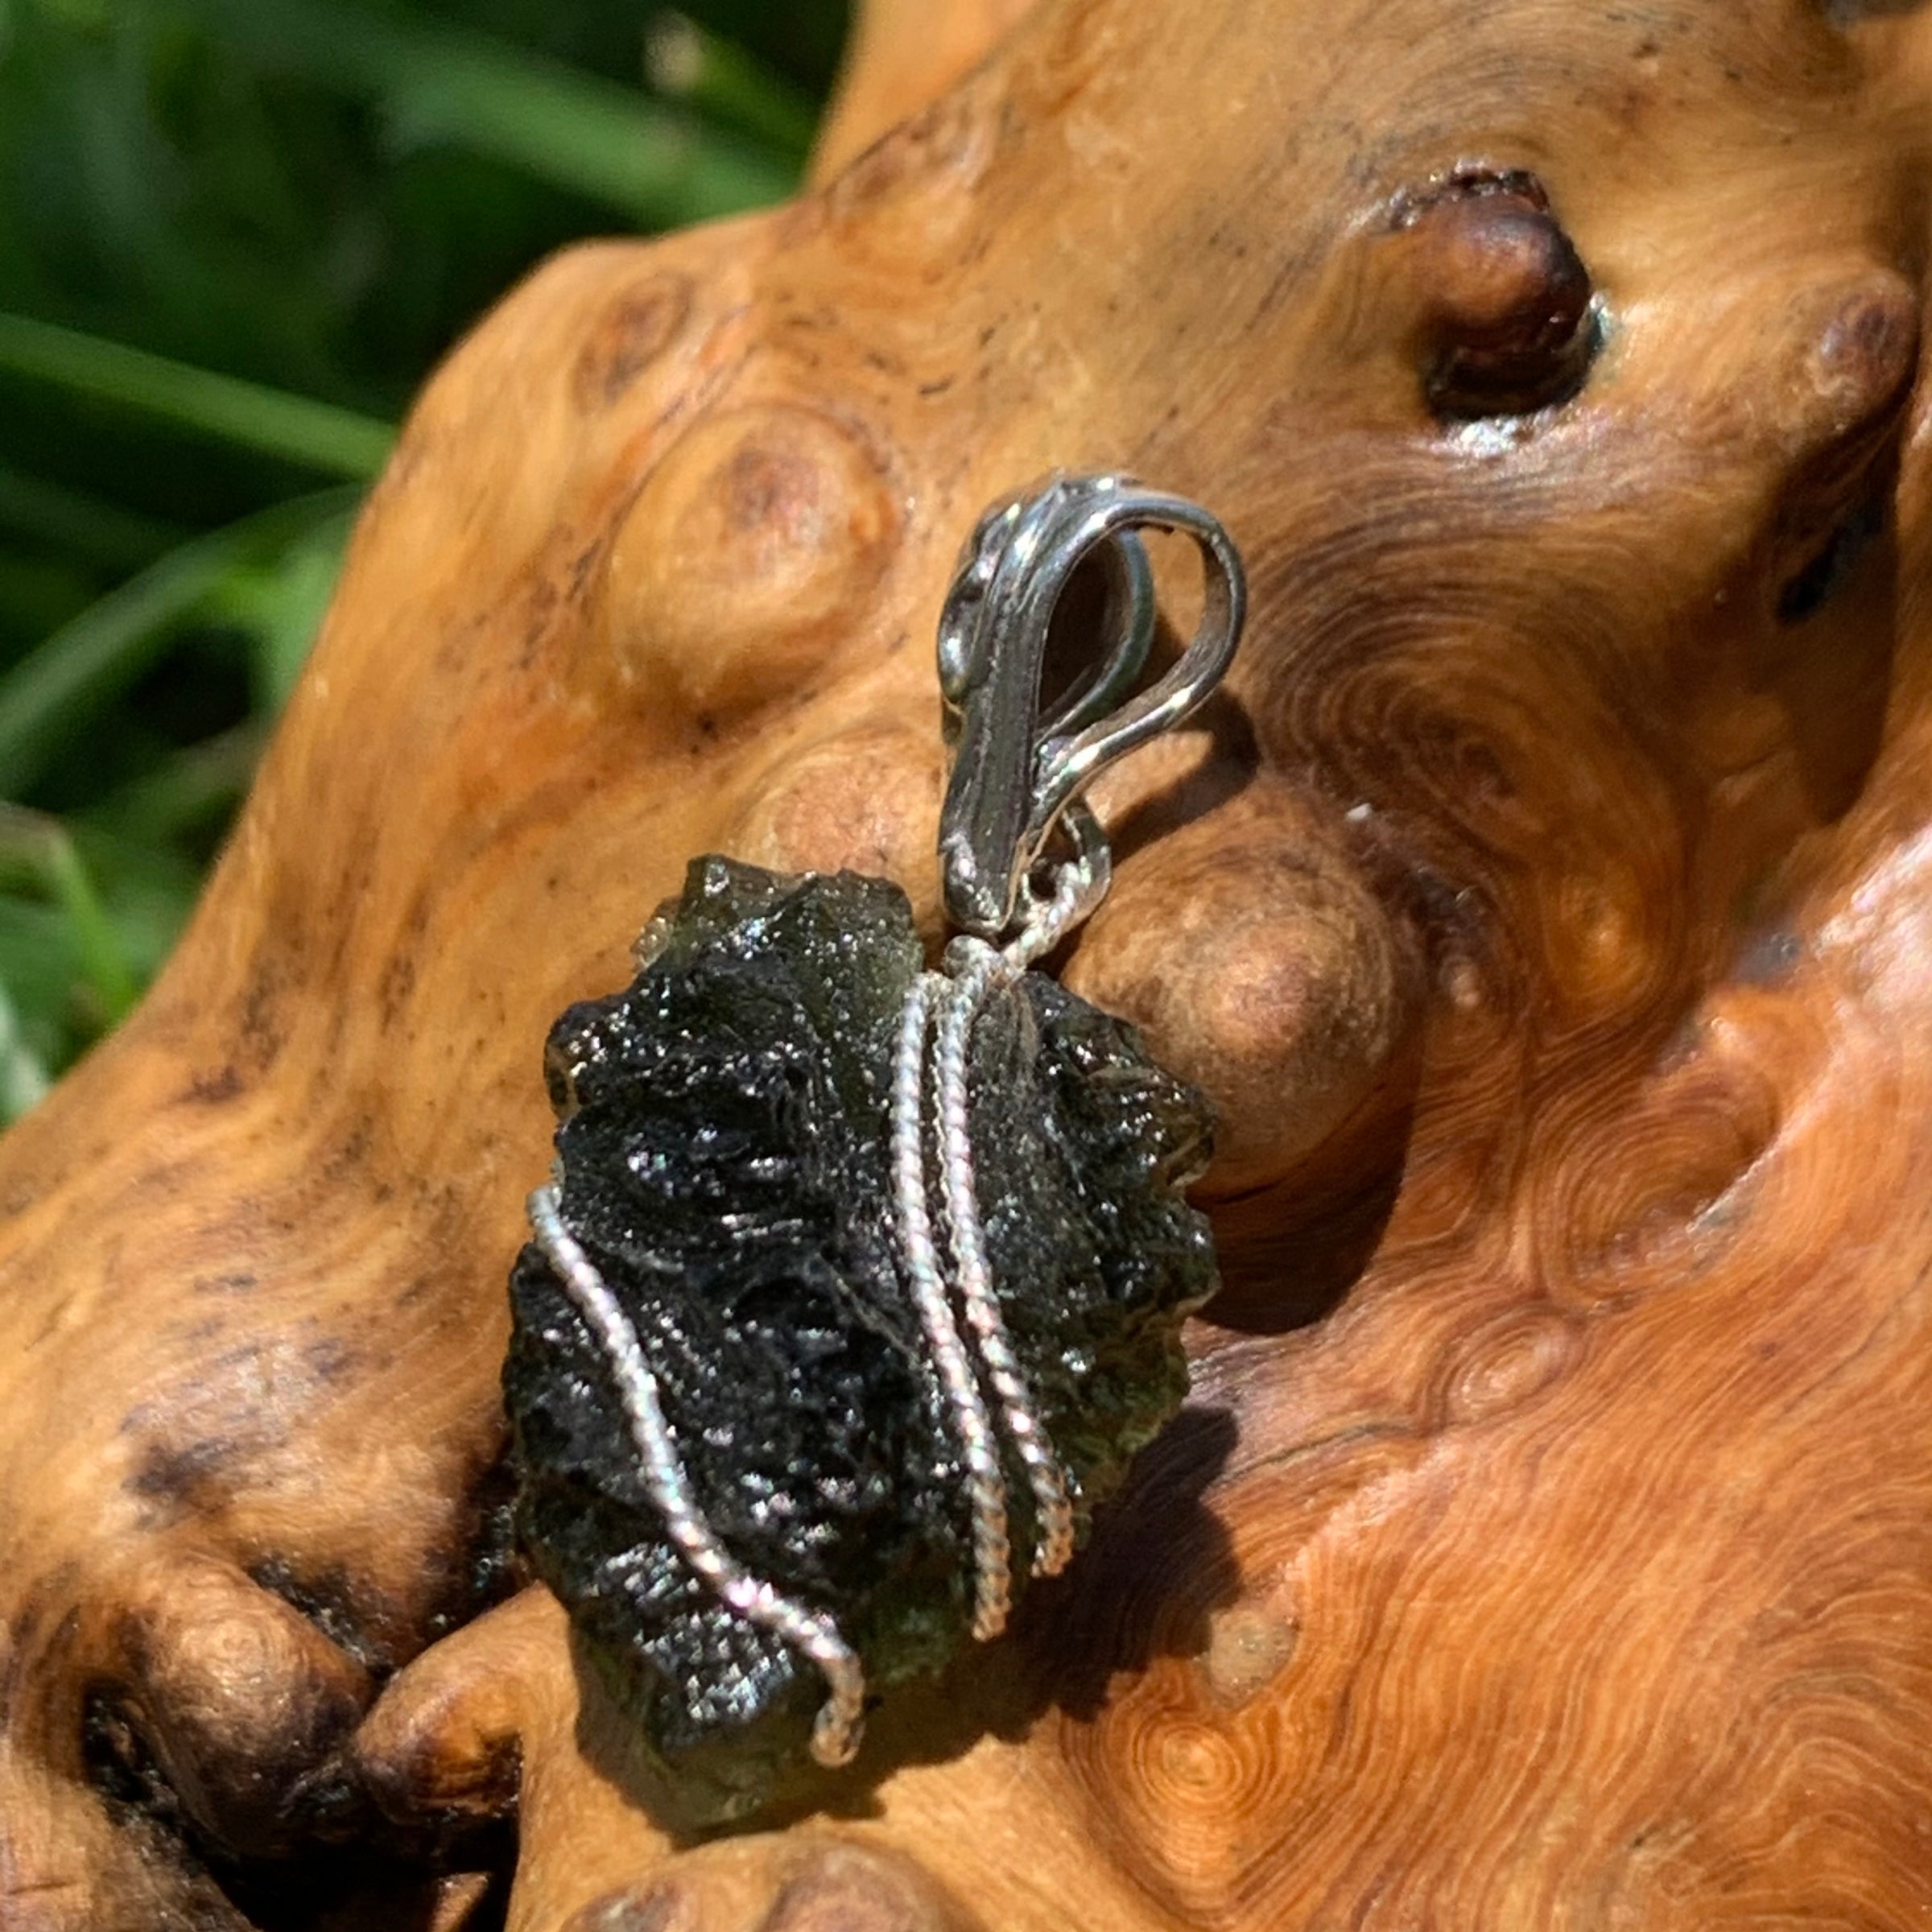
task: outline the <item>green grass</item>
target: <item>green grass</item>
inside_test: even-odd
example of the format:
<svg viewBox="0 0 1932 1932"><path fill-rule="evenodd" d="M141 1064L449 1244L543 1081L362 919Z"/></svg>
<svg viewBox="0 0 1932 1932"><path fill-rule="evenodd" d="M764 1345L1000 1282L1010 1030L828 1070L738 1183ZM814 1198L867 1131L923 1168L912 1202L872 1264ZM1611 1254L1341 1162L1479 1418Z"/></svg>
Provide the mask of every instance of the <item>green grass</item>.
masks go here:
<svg viewBox="0 0 1932 1932"><path fill-rule="evenodd" d="M683 12L588 0L0 0L0 1121L14 1118L134 1005L179 932L315 635L361 491L383 462L407 398L460 331L535 260L579 235L678 226L774 200L796 182L844 31L844 0L689 0Z"/></svg>

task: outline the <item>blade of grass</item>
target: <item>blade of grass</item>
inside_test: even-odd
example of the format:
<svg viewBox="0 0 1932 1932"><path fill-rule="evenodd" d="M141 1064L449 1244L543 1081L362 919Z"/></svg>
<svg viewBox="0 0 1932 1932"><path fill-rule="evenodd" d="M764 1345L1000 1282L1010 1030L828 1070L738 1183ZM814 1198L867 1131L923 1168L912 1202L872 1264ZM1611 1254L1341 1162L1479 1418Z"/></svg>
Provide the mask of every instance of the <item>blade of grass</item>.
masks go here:
<svg viewBox="0 0 1932 1932"><path fill-rule="evenodd" d="M27 1056L50 1078L57 1075L102 1031L102 1018L82 975L73 934L64 911L41 898L17 896L0 891L0 983L10 1002L16 1034Z"/></svg>
<svg viewBox="0 0 1932 1932"><path fill-rule="evenodd" d="M42 1062L56 1071L64 1056L61 1044L78 969L73 940L63 914L38 898L22 898L11 890L0 893L0 977L13 1001L15 1018L23 1037Z"/></svg>
<svg viewBox="0 0 1932 1932"><path fill-rule="evenodd" d="M0 1124L12 1124L44 1096L51 1084L49 1072L23 1038L19 1015L3 977L0 979Z"/></svg>
<svg viewBox="0 0 1932 1932"><path fill-rule="evenodd" d="M353 501L353 493L336 489L285 502L178 548L63 625L0 678L0 798L20 799L59 753L77 724L93 709L126 687L165 646L171 629L190 617L233 571L275 555L330 518L342 515Z"/></svg>
<svg viewBox="0 0 1932 1932"><path fill-rule="evenodd" d="M255 449L328 473L356 478L372 477L386 461L395 440L392 426L349 411L19 315L0 312L0 370L59 386L148 413L207 436Z"/></svg>
<svg viewBox="0 0 1932 1932"><path fill-rule="evenodd" d="M0 633L10 634L11 649L16 653L23 642L40 637L71 619L101 593L99 572L89 571L79 560L36 546L24 548L0 539Z"/></svg>
<svg viewBox="0 0 1932 1932"><path fill-rule="evenodd" d="M79 820L85 826L142 845L159 846L201 833L220 821L247 791L267 738L266 720L253 719L175 753L155 769L126 783L87 807Z"/></svg>
<svg viewBox="0 0 1932 1932"><path fill-rule="evenodd" d="M374 10L348 0L167 0L215 29L231 46L317 84L378 103L405 138L447 142L510 164L541 180L601 201L648 227L676 225L768 204L792 192L798 171L789 158L704 125L617 85L472 31Z"/></svg>
<svg viewBox="0 0 1932 1932"><path fill-rule="evenodd" d="M115 1024L131 1009L138 997L138 986L87 867L67 831L56 818L10 806L0 807L0 857L25 865L60 911L75 947L81 976L107 1024Z"/></svg>
<svg viewBox="0 0 1932 1932"><path fill-rule="evenodd" d="M348 512L322 523L258 566L233 572L213 600L210 615L245 630L250 638L250 672L257 715L273 718L283 710L305 663L341 570L353 518Z"/></svg>
<svg viewBox="0 0 1932 1932"><path fill-rule="evenodd" d="M64 820L94 887L115 937L119 955L142 987L158 972L191 914L202 882L202 868L180 848L136 843L83 821Z"/></svg>
<svg viewBox="0 0 1932 1932"><path fill-rule="evenodd" d="M110 570L136 569L184 539L187 532L90 494L0 465L0 525Z"/></svg>
<svg viewBox="0 0 1932 1932"><path fill-rule="evenodd" d="M817 114L810 100L733 43L711 31L681 12L669 9L657 14L645 34L645 69L656 90L768 143L803 163L815 134Z"/></svg>

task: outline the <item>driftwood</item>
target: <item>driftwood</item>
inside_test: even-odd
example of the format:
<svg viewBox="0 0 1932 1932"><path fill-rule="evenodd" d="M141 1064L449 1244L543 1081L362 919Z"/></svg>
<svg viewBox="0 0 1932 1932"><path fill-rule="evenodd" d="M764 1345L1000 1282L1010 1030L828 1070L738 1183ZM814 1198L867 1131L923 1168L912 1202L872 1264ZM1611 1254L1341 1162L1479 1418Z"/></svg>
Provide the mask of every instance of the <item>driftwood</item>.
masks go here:
<svg viewBox="0 0 1932 1932"><path fill-rule="evenodd" d="M513 295L432 382L365 518L319 651L186 944L138 1017L0 1146L1 1923L35 1928L464 1924L485 1881L410 1879L411 1860L480 1862L463 1823L520 1805L513 1924L530 1932L1266 1928L1906 1927L1932 1909L1925 1766L1932 1761L1932 461L1916 406L1932 39L1909 10L1722 0L1605 10L1411 0L1048 0L964 84L787 210L660 243L576 250ZM575 1667L555 1604L514 1583L498 1543L504 1274L548 1135L538 1044L561 1005L621 983L630 935L696 851L896 876L937 933L931 623L955 547L981 502L1052 467L1123 466L1212 503L1249 555L1256 618L1227 696L1186 743L1125 766L1100 802L1122 856L1117 888L1066 971L1217 1100L1224 1154L1208 1185L1229 1285L1194 1331L1197 1395L1070 1578L946 1686L890 1709L828 1809L778 1829L679 1846L654 1823L651 1778ZM861 62L828 161L964 59L997 10L962 6L967 31L876 89Z"/></svg>

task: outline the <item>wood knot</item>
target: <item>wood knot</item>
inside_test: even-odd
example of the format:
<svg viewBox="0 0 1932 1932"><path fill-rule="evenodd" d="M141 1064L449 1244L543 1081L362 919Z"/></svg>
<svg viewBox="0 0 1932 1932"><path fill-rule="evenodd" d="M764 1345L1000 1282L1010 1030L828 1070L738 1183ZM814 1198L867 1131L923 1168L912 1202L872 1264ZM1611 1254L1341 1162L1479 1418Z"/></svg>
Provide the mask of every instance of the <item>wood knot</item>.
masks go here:
<svg viewBox="0 0 1932 1932"><path fill-rule="evenodd" d="M1802 625L1847 588L1872 541L1885 526L1894 487L1897 442L1918 361L1919 303L1910 286L1893 270L1876 268L1833 290L1815 291L1800 300L1793 333L1800 350L1794 376L1785 383L1763 383L1755 402L1778 427L1790 469L1779 507L1775 543L1780 574L1774 610L1781 625ZM1767 686L1788 675L1792 659L1786 645L1773 638L1752 675Z"/></svg>
<svg viewBox="0 0 1932 1932"><path fill-rule="evenodd" d="M1252 1604L1237 1603L1211 1613L1208 1645L1197 1662L1209 1696L1224 1710L1236 1710L1248 1704L1278 1678L1294 1653L1298 1636L1298 1626L1287 1617Z"/></svg>
<svg viewBox="0 0 1932 1932"><path fill-rule="evenodd" d="M622 290L592 322L577 353L572 372L572 394L579 407L588 415L613 406L683 330L690 316L694 290L689 277L679 273L663 270Z"/></svg>
<svg viewBox="0 0 1932 1932"><path fill-rule="evenodd" d="M1583 381L1597 341L1591 278L1534 176L1519 171L1464 171L1397 204L1394 225L1408 233L1421 307L1418 336L1425 394L1436 414L1457 420L1530 413L1569 398Z"/></svg>
<svg viewBox="0 0 1932 1932"><path fill-rule="evenodd" d="M1270 1833L1255 1834L1253 1820L1283 1817L1290 1804L1296 1767L1280 1724L1281 1702L1264 1694L1244 1704L1232 1699L1216 1709L1204 1703L1199 1671L1162 1660L1111 1703L1084 1735L1067 1736L1068 1764L1092 1807L1096 1827L1116 1847L1131 1878L1171 1901L1181 1922L1191 1925L1228 1923L1230 1901L1243 1896L1257 1858L1267 1859Z"/></svg>
<svg viewBox="0 0 1932 1932"><path fill-rule="evenodd" d="M1917 369L1920 326L1918 299L1905 279L1890 270L1877 270L1843 293L1825 318L1810 358L1810 376L1819 394L1839 403L1843 412L1841 430L1856 429L1874 415L1887 413L1901 401Z"/></svg>
<svg viewBox="0 0 1932 1932"><path fill-rule="evenodd" d="M328 1799L310 1769L330 1761L354 1727L370 1692L367 1675L311 1619L254 1583L237 1568L209 1556L151 1557L120 1576L113 1663L99 1686L109 1736L122 1727L159 1769L188 1818L222 1847L246 1856L278 1856L289 1849L312 1821L304 1806Z"/></svg>
<svg viewBox="0 0 1932 1932"><path fill-rule="evenodd" d="M1545 1288L1558 1307L1577 1310L1685 1286L1704 1274L1743 1225L1740 1204L1752 1176L1780 1134L1817 1054L1808 1021L1779 993L1736 985L1713 990L1658 1064L1634 1091L1608 1082L1583 1113L1539 1179L1537 1223L1544 1232Z"/></svg>
<svg viewBox="0 0 1932 1932"><path fill-rule="evenodd" d="M1554 1309L1513 1309L1468 1339L1452 1356L1443 1382L1441 1412L1444 1423L1451 1426L1476 1425L1521 1408L1563 1376L1580 1358L1585 1341L1575 1320Z"/></svg>
<svg viewBox="0 0 1932 1932"><path fill-rule="evenodd" d="M716 721L795 691L831 656L876 587L898 532L898 518L887 484L871 453L846 428L803 407L771 404L737 409L702 421L671 450L640 492L613 540L605 589L606 633L622 673L658 698L674 695L696 719Z"/></svg>

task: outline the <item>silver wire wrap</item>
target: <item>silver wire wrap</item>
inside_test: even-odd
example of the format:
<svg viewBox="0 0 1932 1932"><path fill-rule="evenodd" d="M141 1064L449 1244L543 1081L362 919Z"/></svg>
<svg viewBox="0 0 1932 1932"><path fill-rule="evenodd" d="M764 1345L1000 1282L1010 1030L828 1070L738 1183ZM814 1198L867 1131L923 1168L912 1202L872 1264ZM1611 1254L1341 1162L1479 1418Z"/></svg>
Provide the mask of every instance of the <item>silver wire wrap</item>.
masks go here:
<svg viewBox="0 0 1932 1932"><path fill-rule="evenodd" d="M916 979L905 1003L893 1085L891 1157L897 1228L904 1274L923 1327L967 1466L967 1484L972 1513L976 1596L973 1629L976 1637L988 1641L1003 1630L1009 1607L1009 1554L1005 1488L997 1447L985 1404L954 1317L929 1212L921 1104L931 1014L948 984L942 975L927 972Z"/></svg>
<svg viewBox="0 0 1932 1932"><path fill-rule="evenodd" d="M968 1071L972 1026L988 996L1011 986L1092 910L1105 891L1109 873L1106 844L1084 807L1076 806L1067 821L1076 857L1058 869L1054 894L1044 902L1026 899L1020 932L1001 949L964 937L948 948L946 972L923 973L906 996L894 1077L891 1152L901 1262L939 1368L967 1466L975 1564L973 1635L988 1641L1004 1631L1012 1600L1006 1488L997 1440L952 1304L956 1292L982 1368L1034 1499L1037 1531L1031 1568L1036 1577L1059 1574L1074 1553L1071 1487L1007 1338L985 1253L970 1133ZM927 1173L925 1124L921 1108L931 1015L940 1016L930 1068L938 1174ZM934 1191L943 1199L952 1265L950 1286L934 1234L928 1200Z"/></svg>
<svg viewBox="0 0 1932 1932"><path fill-rule="evenodd" d="M770 1632L815 1663L825 1678L828 1695L815 1721L811 1748L815 1759L830 1768L844 1765L855 1755L862 1731L865 1679L859 1661L831 1619L812 1612L746 1572L726 1551L701 1513L663 1413L657 1382L634 1327L596 1267L562 1221L555 1182L533 1191L527 1208L535 1235L565 1292L589 1326L609 1368L641 1461L643 1484L672 1542L692 1571L733 1613Z"/></svg>

